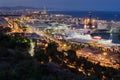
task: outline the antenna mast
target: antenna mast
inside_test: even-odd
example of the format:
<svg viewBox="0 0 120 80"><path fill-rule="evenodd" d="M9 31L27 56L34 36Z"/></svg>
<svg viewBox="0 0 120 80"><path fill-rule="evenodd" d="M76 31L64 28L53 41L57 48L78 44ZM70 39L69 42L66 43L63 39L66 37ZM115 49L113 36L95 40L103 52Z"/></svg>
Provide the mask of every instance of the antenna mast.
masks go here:
<svg viewBox="0 0 120 80"><path fill-rule="evenodd" d="M44 4L43 11L44 14L48 14L47 13L46 5L47 6L46 4L47 0L44 0Z"/></svg>

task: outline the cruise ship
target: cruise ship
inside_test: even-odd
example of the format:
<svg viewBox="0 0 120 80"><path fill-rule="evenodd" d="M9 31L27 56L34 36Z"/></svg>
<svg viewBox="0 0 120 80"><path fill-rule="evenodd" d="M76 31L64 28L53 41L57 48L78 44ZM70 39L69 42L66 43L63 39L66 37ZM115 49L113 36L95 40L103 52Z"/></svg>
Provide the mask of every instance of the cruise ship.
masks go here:
<svg viewBox="0 0 120 80"><path fill-rule="evenodd" d="M111 38L110 40L103 39L99 36L94 36L93 38L90 34L84 33L78 33L74 31L70 32L66 34L65 33L64 39L67 40L73 41L76 42L81 42L85 43L92 42L96 42L101 44L105 44L112 43L112 42Z"/></svg>

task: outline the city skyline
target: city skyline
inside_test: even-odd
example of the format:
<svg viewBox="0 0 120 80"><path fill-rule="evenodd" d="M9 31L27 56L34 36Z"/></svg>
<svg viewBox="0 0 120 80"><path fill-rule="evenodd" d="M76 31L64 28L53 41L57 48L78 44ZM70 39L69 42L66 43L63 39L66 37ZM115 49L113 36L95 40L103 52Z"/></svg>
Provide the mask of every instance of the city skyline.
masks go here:
<svg viewBox="0 0 120 80"><path fill-rule="evenodd" d="M111 0L98 0L100 1L96 0L0 0L0 7L12 7L19 6L32 7L41 8L45 6L46 6L46 8L50 9L54 9L59 10L57 9L64 10L77 10L81 11L79 10L92 11L120 11L120 4L119 6L120 0L113 0L115 1Z"/></svg>

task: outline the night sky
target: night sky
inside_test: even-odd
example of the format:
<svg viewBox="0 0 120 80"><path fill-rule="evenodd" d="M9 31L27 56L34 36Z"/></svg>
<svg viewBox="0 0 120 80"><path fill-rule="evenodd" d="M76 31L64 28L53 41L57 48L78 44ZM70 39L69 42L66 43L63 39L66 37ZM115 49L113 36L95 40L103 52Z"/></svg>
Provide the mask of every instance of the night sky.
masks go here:
<svg viewBox="0 0 120 80"><path fill-rule="evenodd" d="M11 6L9 7L18 6L37 7L41 7L46 6L47 8L54 9L69 10L87 10L87 11L91 10L95 11L93 10L102 11L120 11L120 0L0 0L0 7Z"/></svg>

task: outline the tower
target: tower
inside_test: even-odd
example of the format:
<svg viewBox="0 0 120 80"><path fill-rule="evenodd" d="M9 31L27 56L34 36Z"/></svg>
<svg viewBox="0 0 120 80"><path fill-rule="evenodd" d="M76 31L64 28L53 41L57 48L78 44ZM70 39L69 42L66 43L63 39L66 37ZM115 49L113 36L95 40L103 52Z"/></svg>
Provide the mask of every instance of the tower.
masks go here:
<svg viewBox="0 0 120 80"><path fill-rule="evenodd" d="M89 22L88 23L89 28L92 29L92 14L93 13L89 12L88 15Z"/></svg>
<svg viewBox="0 0 120 80"><path fill-rule="evenodd" d="M47 14L46 7L44 5L43 14Z"/></svg>
<svg viewBox="0 0 120 80"><path fill-rule="evenodd" d="M47 14L46 6L46 2L48 1L44 0L44 4L43 11L41 13L45 15Z"/></svg>

